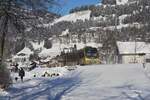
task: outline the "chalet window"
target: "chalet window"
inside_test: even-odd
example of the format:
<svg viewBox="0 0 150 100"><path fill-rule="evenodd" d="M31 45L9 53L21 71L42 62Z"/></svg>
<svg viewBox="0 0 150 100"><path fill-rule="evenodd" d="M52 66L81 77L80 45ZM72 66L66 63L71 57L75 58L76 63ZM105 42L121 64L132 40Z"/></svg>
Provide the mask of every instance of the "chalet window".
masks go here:
<svg viewBox="0 0 150 100"><path fill-rule="evenodd" d="M150 63L150 59L146 59L146 62L149 63Z"/></svg>
<svg viewBox="0 0 150 100"><path fill-rule="evenodd" d="M141 56L144 56L146 54L142 53L137 55Z"/></svg>

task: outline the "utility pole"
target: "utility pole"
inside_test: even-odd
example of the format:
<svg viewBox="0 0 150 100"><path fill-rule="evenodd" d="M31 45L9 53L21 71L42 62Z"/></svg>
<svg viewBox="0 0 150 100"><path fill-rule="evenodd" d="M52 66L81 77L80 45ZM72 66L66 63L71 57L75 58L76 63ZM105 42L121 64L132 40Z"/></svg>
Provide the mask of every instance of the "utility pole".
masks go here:
<svg viewBox="0 0 150 100"><path fill-rule="evenodd" d="M115 19L115 35L113 35L113 42L114 50L115 50L113 54L115 55L113 57L114 63L119 62L117 61L116 50L116 45L118 33L117 27L118 19L118 12L115 8L115 14L116 12Z"/></svg>
<svg viewBox="0 0 150 100"><path fill-rule="evenodd" d="M137 47L136 34L135 36L135 46L134 50L135 54L134 59L134 63L136 63L136 59Z"/></svg>

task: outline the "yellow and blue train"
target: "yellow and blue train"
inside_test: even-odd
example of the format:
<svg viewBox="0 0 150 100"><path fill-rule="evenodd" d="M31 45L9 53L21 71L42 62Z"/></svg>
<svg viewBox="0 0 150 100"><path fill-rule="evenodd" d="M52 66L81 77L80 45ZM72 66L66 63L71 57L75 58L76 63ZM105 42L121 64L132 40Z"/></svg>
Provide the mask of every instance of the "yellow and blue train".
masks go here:
<svg viewBox="0 0 150 100"><path fill-rule="evenodd" d="M96 64L100 64L100 58L98 52L99 51L95 48L91 47L86 47L78 51L79 53L79 64L84 65Z"/></svg>
<svg viewBox="0 0 150 100"><path fill-rule="evenodd" d="M92 47L88 46L87 46L82 49L78 50L74 49L68 51L70 52L62 52L62 54L57 58L62 60L59 61L64 64L63 65L63 66L68 65L88 65L95 64L99 64L101 63L99 54L97 48Z"/></svg>

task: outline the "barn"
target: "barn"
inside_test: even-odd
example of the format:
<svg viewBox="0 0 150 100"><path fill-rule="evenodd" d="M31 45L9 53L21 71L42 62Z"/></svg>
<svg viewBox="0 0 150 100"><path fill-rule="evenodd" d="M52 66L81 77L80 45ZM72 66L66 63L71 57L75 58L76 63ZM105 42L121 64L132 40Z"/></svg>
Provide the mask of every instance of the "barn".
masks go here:
<svg viewBox="0 0 150 100"><path fill-rule="evenodd" d="M117 48L118 54L117 52L118 58L118 63L122 63L126 64L131 63L139 63L150 62L150 45L149 43L141 42L122 42L118 41L117 44Z"/></svg>
<svg viewBox="0 0 150 100"><path fill-rule="evenodd" d="M22 65L19 67L24 67L24 65L27 65L29 64L29 59L30 55L34 53L28 48L26 46L25 48L16 54L12 59L12 61L19 64L20 65ZM26 67L27 66L25 66L25 67ZM27 64L27 63L28 63L28 64Z"/></svg>

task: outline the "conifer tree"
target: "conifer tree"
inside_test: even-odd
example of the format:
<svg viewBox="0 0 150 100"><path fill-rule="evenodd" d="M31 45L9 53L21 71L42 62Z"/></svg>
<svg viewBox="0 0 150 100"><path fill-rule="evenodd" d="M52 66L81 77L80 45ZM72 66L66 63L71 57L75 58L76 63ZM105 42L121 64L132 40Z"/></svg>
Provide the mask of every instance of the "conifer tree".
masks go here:
<svg viewBox="0 0 150 100"><path fill-rule="evenodd" d="M6 35L10 34L11 33L22 33L23 35L25 28L24 21L27 21L27 19L32 19L27 15L31 12L29 11L40 10L47 10L47 11L54 5L58 5L58 1L54 0L0 0L0 38L1 36L0 45L1 43L0 50L1 48L0 52L0 56L1 62L2 64L4 57L4 50ZM31 17L33 18L35 17Z"/></svg>

